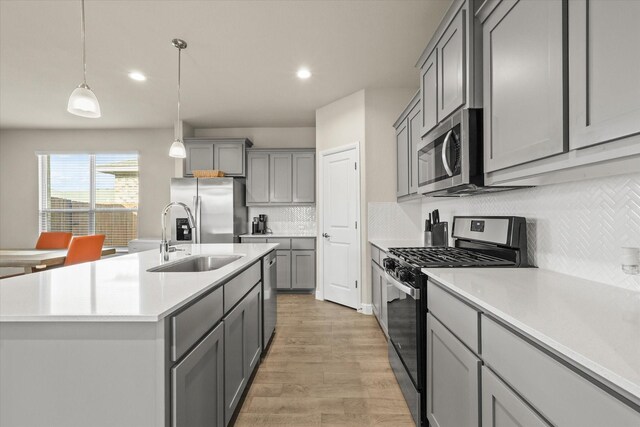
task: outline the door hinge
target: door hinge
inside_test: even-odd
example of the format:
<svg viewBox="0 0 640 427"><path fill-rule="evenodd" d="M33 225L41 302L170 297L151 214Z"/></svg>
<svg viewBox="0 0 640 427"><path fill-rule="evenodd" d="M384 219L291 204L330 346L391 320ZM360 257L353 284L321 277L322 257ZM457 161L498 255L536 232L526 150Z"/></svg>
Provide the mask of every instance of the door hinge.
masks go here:
<svg viewBox="0 0 640 427"><path fill-rule="evenodd" d="M355 221L355 229L359 228L358 227L358 223L359 222Z"/></svg>
<svg viewBox="0 0 640 427"><path fill-rule="evenodd" d="M354 169L357 170L357 162L355 162L354 165Z"/></svg>
<svg viewBox="0 0 640 427"><path fill-rule="evenodd" d="M358 288L358 282L356 279L355 283L355 287Z"/></svg>

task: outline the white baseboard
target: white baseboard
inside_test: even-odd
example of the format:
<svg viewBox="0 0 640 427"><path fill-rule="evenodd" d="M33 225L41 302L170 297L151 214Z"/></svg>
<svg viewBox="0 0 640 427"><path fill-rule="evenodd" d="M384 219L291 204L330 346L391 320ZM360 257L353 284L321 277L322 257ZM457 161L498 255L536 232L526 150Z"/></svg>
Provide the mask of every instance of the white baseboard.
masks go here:
<svg viewBox="0 0 640 427"><path fill-rule="evenodd" d="M366 315L373 315L372 304L361 304L361 308L358 311Z"/></svg>
<svg viewBox="0 0 640 427"><path fill-rule="evenodd" d="M325 301L324 300L322 293L318 290L316 290L315 295L316 299L321 301Z"/></svg>

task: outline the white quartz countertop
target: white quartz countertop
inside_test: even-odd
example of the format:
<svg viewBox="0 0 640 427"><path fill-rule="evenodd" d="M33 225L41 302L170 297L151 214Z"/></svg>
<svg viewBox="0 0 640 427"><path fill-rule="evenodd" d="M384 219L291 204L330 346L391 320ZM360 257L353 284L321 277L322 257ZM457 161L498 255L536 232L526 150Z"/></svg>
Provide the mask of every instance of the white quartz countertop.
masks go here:
<svg viewBox="0 0 640 427"><path fill-rule="evenodd" d="M640 290L628 290L541 269L531 268L514 269L480 268L449 269L428 268L421 270L436 281L480 307L484 311L505 322L570 363L618 391L640 405Z"/></svg>
<svg viewBox="0 0 640 427"><path fill-rule="evenodd" d="M419 239L370 239L369 242L380 249L384 250L386 253L390 248L411 247L423 247L423 241Z"/></svg>
<svg viewBox="0 0 640 427"><path fill-rule="evenodd" d="M159 250L147 251L10 278L0 281L0 322L52 322L73 321L80 322L103 321L158 321L210 289L217 287L240 271L276 248L277 244L211 244L178 246L186 251L170 252L170 262L192 255L244 255L239 259L214 271L181 273L175 272L168 273L148 272L150 268L166 263L161 260Z"/></svg>
<svg viewBox="0 0 640 427"><path fill-rule="evenodd" d="M315 238L317 237L315 233L303 232L273 232L275 233L261 234L249 234L251 233L240 235L241 238L301 238Z"/></svg>

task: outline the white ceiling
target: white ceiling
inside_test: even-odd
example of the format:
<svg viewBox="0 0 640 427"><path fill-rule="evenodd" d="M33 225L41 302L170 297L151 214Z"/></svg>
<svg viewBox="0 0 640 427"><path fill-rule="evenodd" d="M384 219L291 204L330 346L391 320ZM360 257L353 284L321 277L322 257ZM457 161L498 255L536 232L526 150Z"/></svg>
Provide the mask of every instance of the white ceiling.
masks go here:
<svg viewBox="0 0 640 427"><path fill-rule="evenodd" d="M419 83L415 62L450 4L450 0L324 1L130 1L86 0L88 82L100 100L103 116L99 119L80 118L66 112L67 97L82 80L80 33L80 1L53 0L47 1L0 0L0 128L130 128L171 127L176 117L176 84L177 50L169 43L174 36L185 39L189 46L183 53L183 120L197 127L314 126L315 109L363 88L394 87L417 87ZM311 80L299 81L294 74L303 64L313 72ZM141 70L149 79L143 83L134 82L126 76L130 70Z"/></svg>

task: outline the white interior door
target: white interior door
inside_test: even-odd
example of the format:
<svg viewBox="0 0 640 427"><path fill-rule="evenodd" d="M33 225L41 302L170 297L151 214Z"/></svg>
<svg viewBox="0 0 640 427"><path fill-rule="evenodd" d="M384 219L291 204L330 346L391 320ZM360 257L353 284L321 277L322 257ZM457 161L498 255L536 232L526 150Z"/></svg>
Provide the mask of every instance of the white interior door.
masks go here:
<svg viewBox="0 0 640 427"><path fill-rule="evenodd" d="M359 176L358 153L357 146L345 150L322 155L322 196L321 211L322 219L323 269L322 279L324 294L324 299L357 309L359 304L359 291L357 283L359 279L360 265L360 250L358 229L360 196L359 191Z"/></svg>

